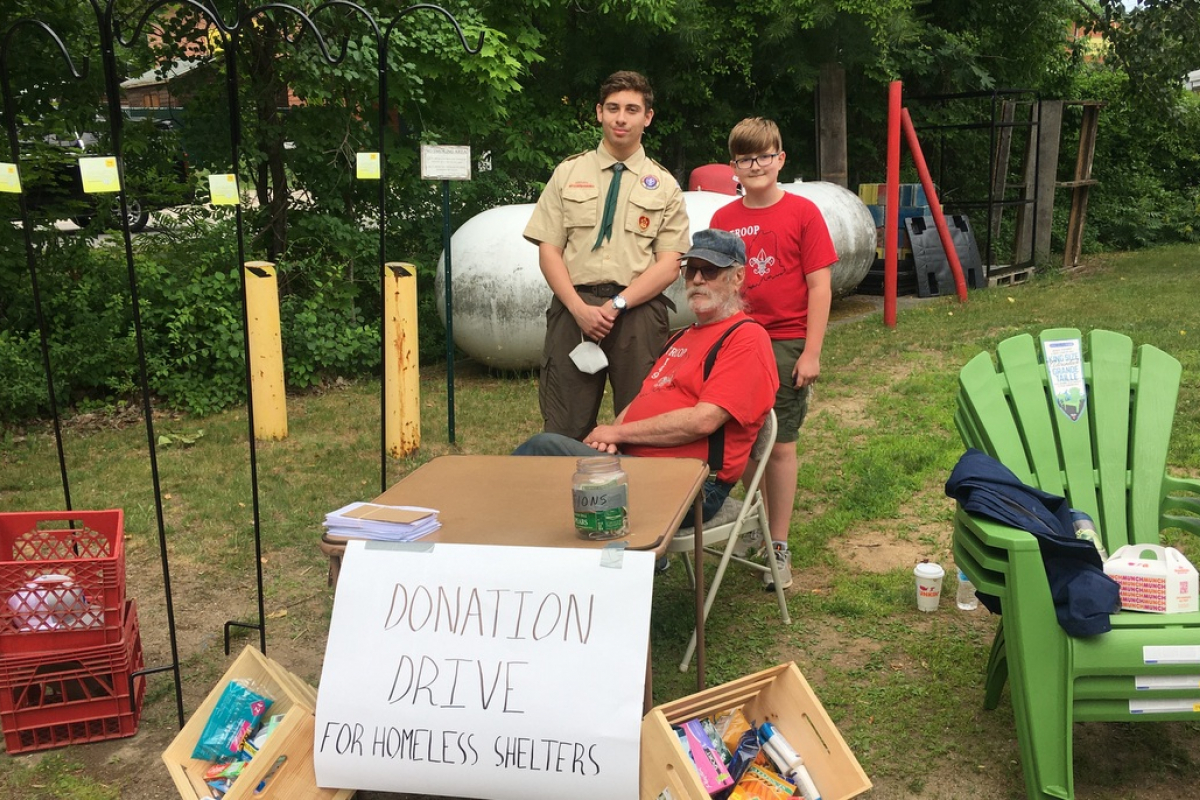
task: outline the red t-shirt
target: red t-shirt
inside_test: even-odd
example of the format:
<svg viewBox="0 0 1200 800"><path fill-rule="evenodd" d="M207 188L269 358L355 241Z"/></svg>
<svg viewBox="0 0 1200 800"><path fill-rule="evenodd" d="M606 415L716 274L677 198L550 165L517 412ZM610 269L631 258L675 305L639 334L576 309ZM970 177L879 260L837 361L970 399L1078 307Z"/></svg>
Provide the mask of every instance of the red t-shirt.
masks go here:
<svg viewBox="0 0 1200 800"><path fill-rule="evenodd" d="M747 317L740 312L724 320L707 325L693 325L658 359L624 416L623 423L632 422L674 410L693 407L701 401L719 406L732 416L725 426L725 454L723 467L717 476L730 484L739 480L745 469L752 445L774 401L778 385L778 378L769 338L761 326L752 323L739 326L722 344L708 379L703 378L704 361L713 345L731 325ZM687 444L669 447L642 445L623 445L622 453L634 456L692 457L708 461L708 441L706 437Z"/></svg>
<svg viewBox="0 0 1200 800"><path fill-rule="evenodd" d="M807 331L808 303L807 275L835 263L838 257L825 221L818 207L808 199L786 191L779 201L766 208L747 208L741 198L717 210L710 223L711 227L734 232L744 240L747 254L746 282L743 291L748 313L766 328L772 340L805 338Z"/></svg>

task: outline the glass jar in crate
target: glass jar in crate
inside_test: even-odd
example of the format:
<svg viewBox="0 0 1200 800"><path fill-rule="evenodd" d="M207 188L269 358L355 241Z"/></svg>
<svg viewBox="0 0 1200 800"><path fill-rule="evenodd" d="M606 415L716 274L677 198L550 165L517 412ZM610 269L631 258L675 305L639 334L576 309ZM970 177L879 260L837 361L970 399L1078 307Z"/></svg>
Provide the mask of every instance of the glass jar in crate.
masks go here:
<svg viewBox="0 0 1200 800"><path fill-rule="evenodd" d="M572 483L573 505L576 530L582 538L594 540L616 539L629 534L627 475L621 467L619 458L615 455L598 455L579 459Z"/></svg>

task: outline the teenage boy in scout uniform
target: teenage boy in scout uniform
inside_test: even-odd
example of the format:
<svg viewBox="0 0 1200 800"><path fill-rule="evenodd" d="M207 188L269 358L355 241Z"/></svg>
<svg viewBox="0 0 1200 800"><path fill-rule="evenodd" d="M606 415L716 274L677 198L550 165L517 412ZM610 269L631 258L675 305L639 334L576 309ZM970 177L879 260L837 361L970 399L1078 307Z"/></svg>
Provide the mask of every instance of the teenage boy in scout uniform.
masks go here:
<svg viewBox="0 0 1200 800"><path fill-rule="evenodd" d="M545 431L581 439L595 428L606 381L612 384L614 413L630 404L664 345L668 331L668 301L662 293L678 276L678 260L691 241L681 189L669 171L646 156L641 139L653 116L653 90L644 75L620 70L603 81L595 114L603 132L598 149L569 157L556 168L539 201L523 236L539 247L539 265L554 296L547 312L547 328L540 373L539 400ZM571 352L588 341L600 346L608 365L593 372L595 364L578 366Z"/></svg>

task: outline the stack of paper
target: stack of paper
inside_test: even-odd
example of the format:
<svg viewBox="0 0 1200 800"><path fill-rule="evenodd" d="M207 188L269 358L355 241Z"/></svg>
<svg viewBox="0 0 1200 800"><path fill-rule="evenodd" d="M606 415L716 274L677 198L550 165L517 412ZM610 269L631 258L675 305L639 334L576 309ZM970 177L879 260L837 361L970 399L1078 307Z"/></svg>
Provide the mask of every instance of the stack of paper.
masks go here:
<svg viewBox="0 0 1200 800"><path fill-rule="evenodd" d="M331 539L360 539L390 541L414 541L436 530L441 526L435 509L410 506L392 506L361 502L356 502L327 514L324 523L327 537Z"/></svg>

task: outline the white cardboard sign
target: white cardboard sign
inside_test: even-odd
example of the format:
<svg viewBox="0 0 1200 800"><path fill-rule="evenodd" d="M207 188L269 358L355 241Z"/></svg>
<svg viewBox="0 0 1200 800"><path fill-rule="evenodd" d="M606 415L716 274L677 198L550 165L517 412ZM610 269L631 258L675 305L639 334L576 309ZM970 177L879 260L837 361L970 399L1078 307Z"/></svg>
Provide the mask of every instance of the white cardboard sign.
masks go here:
<svg viewBox="0 0 1200 800"><path fill-rule="evenodd" d="M471 180L471 154L469 146L434 145L421 145L420 152L421 178L425 180Z"/></svg>
<svg viewBox="0 0 1200 800"><path fill-rule="evenodd" d="M318 785L324 787L513 800L557 799L634 800L638 795L640 734L653 577L653 553L612 549L543 548L350 541L343 557L320 684L314 741L314 763Z"/></svg>

